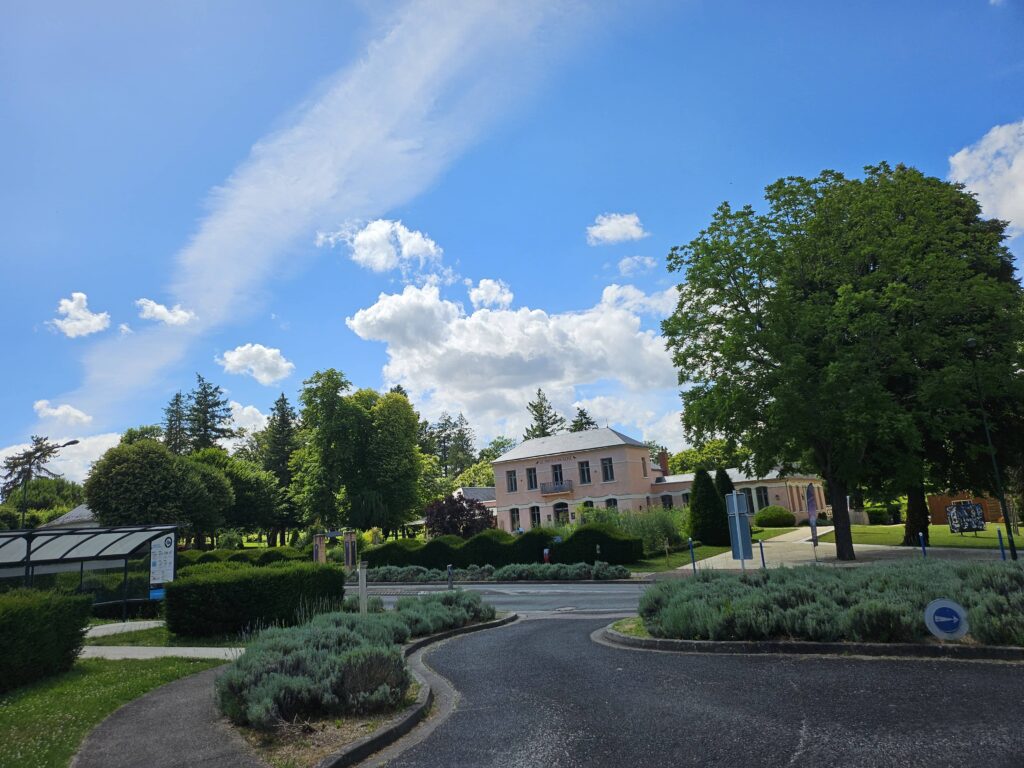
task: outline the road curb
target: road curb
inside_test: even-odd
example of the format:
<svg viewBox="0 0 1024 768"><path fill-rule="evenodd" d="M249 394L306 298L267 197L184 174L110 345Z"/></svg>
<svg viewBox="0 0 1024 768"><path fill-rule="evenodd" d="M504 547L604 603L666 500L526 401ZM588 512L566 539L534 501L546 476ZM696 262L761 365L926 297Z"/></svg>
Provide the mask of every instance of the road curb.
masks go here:
<svg viewBox="0 0 1024 768"><path fill-rule="evenodd" d="M340 751L325 758L317 764L315 768L345 768L356 764L397 741L408 733L426 717L434 699L434 692L425 679L413 671L414 675L421 686L416 701L379 730L350 744ZM507 616L487 622L457 628L419 639L405 646L403 651L406 658L430 644L468 633L504 626L518 619L518 615L514 613Z"/></svg>
<svg viewBox="0 0 1024 768"><path fill-rule="evenodd" d="M1024 661L1024 648L1001 646L974 646L895 643L811 642L805 641L713 641L634 637L620 633L609 625L601 631L600 638L611 645L632 649L681 653L756 654L850 656L868 656L963 660Z"/></svg>
<svg viewBox="0 0 1024 768"><path fill-rule="evenodd" d="M496 581L453 581L455 588L462 586L501 586L533 584L633 584L645 581L642 577L634 579L582 579L536 580L529 579ZM447 582L443 581L417 582L403 582L371 581L367 582L368 587L397 587L408 588L432 586L446 586ZM357 584L356 580L346 581L346 586Z"/></svg>

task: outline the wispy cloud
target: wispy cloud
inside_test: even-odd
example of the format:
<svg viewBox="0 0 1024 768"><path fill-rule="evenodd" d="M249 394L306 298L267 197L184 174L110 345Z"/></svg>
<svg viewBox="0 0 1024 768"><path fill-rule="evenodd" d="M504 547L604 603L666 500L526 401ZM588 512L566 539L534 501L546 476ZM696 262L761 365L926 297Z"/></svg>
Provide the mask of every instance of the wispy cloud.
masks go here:
<svg viewBox="0 0 1024 768"><path fill-rule="evenodd" d="M37 400L33 405L34 410L39 418L48 420L56 424L68 426L84 425L92 421L92 417L69 404L52 405L48 399Z"/></svg>
<svg viewBox="0 0 1024 768"><path fill-rule="evenodd" d="M440 3L414 0L398 8L356 63L331 77L285 128L258 141L245 161L210 195L209 212L177 258L177 272L169 291L175 302L195 313L198 319L180 328L150 328L94 346L86 357L85 381L75 398L94 413L102 413L159 377L171 365L180 361L197 336L259 308L260 291L294 245L341 221L372 220L418 195L549 69L551 58L564 55L570 41L582 38L591 16L582 2L463 0Z"/></svg>
<svg viewBox="0 0 1024 768"><path fill-rule="evenodd" d="M171 308L147 298L140 298L135 303L139 310L139 318L153 320L167 325L176 326L186 325L196 319L195 313L182 307L179 303Z"/></svg>
<svg viewBox="0 0 1024 768"><path fill-rule="evenodd" d="M1024 120L1017 122L992 127L981 140L961 150L949 158L951 179L961 182L977 195L986 215L1008 221L1010 237L1014 237L1024 233Z"/></svg>

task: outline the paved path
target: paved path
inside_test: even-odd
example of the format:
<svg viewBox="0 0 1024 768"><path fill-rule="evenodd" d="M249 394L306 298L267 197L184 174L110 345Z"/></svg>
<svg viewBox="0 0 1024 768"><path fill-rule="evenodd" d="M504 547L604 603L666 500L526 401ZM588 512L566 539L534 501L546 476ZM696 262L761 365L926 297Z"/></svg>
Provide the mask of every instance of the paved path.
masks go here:
<svg viewBox="0 0 1024 768"><path fill-rule="evenodd" d="M1019 768L1024 762L1024 731L1011 713L1018 712L1024 665L972 662L671 654L623 650L593 643L589 635L605 623L600 620L533 620L447 642L425 655L427 663L451 681L461 697L453 716L388 764L392 768L506 768L542 766L554 768L664 768L668 766L759 766L873 768L967 766Z"/></svg>
<svg viewBox="0 0 1024 768"><path fill-rule="evenodd" d="M79 658L126 659L149 659L167 657L199 658L233 660L241 654L244 648L207 647L166 647L144 646L93 646L85 645Z"/></svg>
<svg viewBox="0 0 1024 768"><path fill-rule="evenodd" d="M79 753L71 764L71 768L184 768L192 766L209 766L213 768L267 768L242 739L218 718L213 697L213 682L221 668L214 668L163 686L122 707L96 727L85 740Z"/></svg>
<svg viewBox="0 0 1024 768"><path fill-rule="evenodd" d="M165 621L159 620L147 620L143 621L138 621L122 622L92 626L87 629L86 637L99 637L111 635L144 630L163 626Z"/></svg>
<svg viewBox="0 0 1024 768"><path fill-rule="evenodd" d="M639 598L650 583L638 581L631 583L575 582L538 584L526 582L515 584L457 584L459 588L479 592L484 600L500 611L528 614L539 612L582 613L606 614L610 616L636 612ZM446 590L446 585L371 585L368 594L381 596L386 605L393 605L399 595L423 594ZM348 594L356 594L356 588L348 587Z"/></svg>
<svg viewBox="0 0 1024 768"><path fill-rule="evenodd" d="M773 567L819 564L847 567L868 563L893 563L922 558L920 548L911 547L859 544L854 545L856 560L852 562L837 560L835 543L820 542L816 549L811 542L810 531L806 526L763 542L766 566ZM998 550L974 548L929 547L927 557L942 560L979 560L996 561L1000 558ZM740 570L740 562L732 559L731 553L727 552L698 562L697 569ZM756 541L753 548L753 560L747 562L747 568L761 568L759 547ZM833 531L833 527L819 527L819 536ZM690 565L675 570L681 572L690 570Z"/></svg>

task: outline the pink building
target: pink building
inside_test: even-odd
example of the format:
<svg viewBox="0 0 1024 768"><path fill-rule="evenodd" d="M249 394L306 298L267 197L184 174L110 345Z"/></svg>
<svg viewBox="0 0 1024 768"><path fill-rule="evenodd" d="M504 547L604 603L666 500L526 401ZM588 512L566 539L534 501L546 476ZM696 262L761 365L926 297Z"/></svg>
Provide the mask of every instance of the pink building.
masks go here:
<svg viewBox="0 0 1024 768"><path fill-rule="evenodd" d="M609 428L604 428L527 440L492 463L495 475L495 509L498 528L509 531L576 521L576 506L614 507L623 510L641 510L662 506L675 507L688 506L693 474L666 475L666 467L651 462L649 449L645 444ZM755 510L768 505L780 505L794 512L799 520L806 519L806 487L811 484L819 510L825 507L820 477L800 474L781 477L774 472L763 478L751 478L736 470L728 470L737 490L747 495L750 507Z"/></svg>

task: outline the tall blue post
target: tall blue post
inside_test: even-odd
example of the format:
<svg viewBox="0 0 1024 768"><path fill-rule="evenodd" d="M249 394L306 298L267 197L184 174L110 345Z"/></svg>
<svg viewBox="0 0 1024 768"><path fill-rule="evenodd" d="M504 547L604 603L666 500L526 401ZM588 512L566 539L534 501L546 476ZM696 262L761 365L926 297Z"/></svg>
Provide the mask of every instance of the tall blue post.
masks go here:
<svg viewBox="0 0 1024 768"><path fill-rule="evenodd" d="M1002 561L1006 561L1006 555L1004 547L1003 538L1001 530L997 528L998 542Z"/></svg>
<svg viewBox="0 0 1024 768"><path fill-rule="evenodd" d="M924 533L919 531L918 535L923 557L927 557L926 546L924 540Z"/></svg>
<svg viewBox="0 0 1024 768"><path fill-rule="evenodd" d="M761 560L763 569L766 569L766 565L763 545L763 541L759 540L759 545Z"/></svg>
<svg viewBox="0 0 1024 768"><path fill-rule="evenodd" d="M693 541L692 537L688 539L689 551L690 551L693 573L696 574L697 570Z"/></svg>

